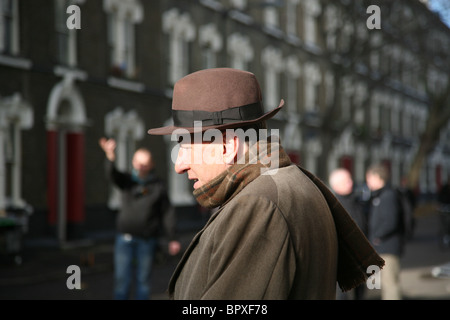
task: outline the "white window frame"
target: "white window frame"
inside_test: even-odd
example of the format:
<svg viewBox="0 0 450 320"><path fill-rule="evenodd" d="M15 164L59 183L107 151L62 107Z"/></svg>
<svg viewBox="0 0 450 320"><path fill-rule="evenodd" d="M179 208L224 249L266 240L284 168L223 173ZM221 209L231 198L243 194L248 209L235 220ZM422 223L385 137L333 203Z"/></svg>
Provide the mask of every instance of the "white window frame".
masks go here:
<svg viewBox="0 0 450 320"><path fill-rule="evenodd" d="M233 33L228 37L227 41L227 45L230 61L229 65L233 68L244 70L248 70L249 62L253 59L254 55L254 51L251 44L249 37L243 35L239 33Z"/></svg>
<svg viewBox="0 0 450 320"><path fill-rule="evenodd" d="M280 18L278 8L269 5L263 9L263 16L264 24L266 27L275 28L279 28L280 24Z"/></svg>
<svg viewBox="0 0 450 320"><path fill-rule="evenodd" d="M401 128L401 134L405 137L410 137L412 133L412 129L411 131L412 126L411 121L412 115L412 111L413 109L412 104L409 100L404 103L404 107L401 111L400 119L401 118L402 119Z"/></svg>
<svg viewBox="0 0 450 320"><path fill-rule="evenodd" d="M316 112L318 108L317 93L317 88L320 84L322 77L319 66L312 62L308 62L305 64L304 75L304 79L307 79L304 82L305 91L304 95L305 99L305 112Z"/></svg>
<svg viewBox="0 0 450 320"><path fill-rule="evenodd" d="M299 113L298 105L299 79L301 75L301 67L297 55L291 55L286 58L285 66L287 81L287 91L286 108L286 112L288 115L292 115L297 116Z"/></svg>
<svg viewBox="0 0 450 320"><path fill-rule="evenodd" d="M392 96L391 113L391 132L397 135L400 134L400 124L399 126L400 120L400 112L403 105L401 99L401 97L397 95Z"/></svg>
<svg viewBox="0 0 450 320"><path fill-rule="evenodd" d="M182 77L189 73L189 62L190 58L189 53L189 42L192 42L196 36L196 31L195 26L192 21L191 16L187 13L181 13L176 7L163 13L163 17L162 21L163 25L163 32L169 35L169 68L168 72L169 78L169 83L172 85Z"/></svg>
<svg viewBox="0 0 450 320"><path fill-rule="evenodd" d="M143 21L143 8L140 0L104 0L104 9L108 16L108 40L111 50L111 64L112 70L116 70L120 75L130 78L134 78L136 75L136 64L135 57L136 53L135 40L135 26Z"/></svg>
<svg viewBox="0 0 450 320"><path fill-rule="evenodd" d="M21 130L27 130L33 128L33 109L22 97L20 93L16 93L12 96L0 99L0 212L4 211L7 207L18 208L22 209L26 207L26 203L22 198L21 192L22 188L22 143ZM9 198L7 197L6 190L7 181L11 182ZM7 178L8 172L6 169L6 161L11 164L9 172L9 179Z"/></svg>
<svg viewBox="0 0 450 320"><path fill-rule="evenodd" d="M356 125L364 125L365 111L366 110L364 106L365 100L366 100L368 95L368 92L367 83L358 81L355 86L354 95L353 101L355 105L353 120Z"/></svg>
<svg viewBox="0 0 450 320"><path fill-rule="evenodd" d="M270 46L263 49L261 55L261 60L264 67L265 73L265 107L270 110L277 106L280 101L281 74L283 71L285 66L281 50L274 47Z"/></svg>
<svg viewBox="0 0 450 320"><path fill-rule="evenodd" d="M215 24L210 23L206 25L201 26L199 30L199 43L202 49L203 61L203 66L205 69L212 68L217 66L217 57L219 51L223 49L223 44L222 37L218 31Z"/></svg>
<svg viewBox="0 0 450 320"><path fill-rule="evenodd" d="M114 138L117 143L115 164L118 170L125 171L130 171L132 168L131 160L136 149L136 142L144 138L145 134L145 124L142 119L135 110L124 111L122 107L118 106L113 110L105 115L105 135ZM111 186L108 202L108 207L112 210L118 210L121 206L121 199L119 194L119 190L116 186Z"/></svg>
<svg viewBox="0 0 450 320"><path fill-rule="evenodd" d="M298 14L298 6L300 2L300 0L287 0L286 3L286 33L291 35L293 36L297 36L298 34L298 28L297 24L298 22L297 18Z"/></svg>
<svg viewBox="0 0 450 320"><path fill-rule="evenodd" d="M18 0L0 0L0 54L18 55L20 50L19 43L19 7ZM9 15L10 21L9 25L7 22L7 15L4 11L6 4L9 1L11 5L11 11ZM9 33L8 30L8 25L9 27Z"/></svg>
<svg viewBox="0 0 450 320"><path fill-rule="evenodd" d="M340 104L341 118L343 120L348 120L351 118L352 112L352 102L355 91L354 81L350 75L346 75L348 76L344 76L341 80L341 106Z"/></svg>
<svg viewBox="0 0 450 320"><path fill-rule="evenodd" d="M318 1L314 0L306 0L303 2L304 14L304 38L305 42L313 45L316 44L317 38L317 34L316 36L317 30L316 25L317 21L316 20L321 11L321 5Z"/></svg>
<svg viewBox="0 0 450 320"><path fill-rule="evenodd" d="M77 38L76 29L69 29L66 24L68 16L67 13L67 9L70 5L83 3L85 1L77 0L54 0L55 6L55 23L57 59L59 64L71 67L76 67L78 62L77 55Z"/></svg>
<svg viewBox="0 0 450 320"><path fill-rule="evenodd" d="M230 3L233 8L239 10L245 10L247 6L247 1L249 0L230 0Z"/></svg>
<svg viewBox="0 0 450 320"><path fill-rule="evenodd" d="M373 94L371 98L370 117L370 125L373 131L374 130L378 130L380 127L380 107L382 95L381 92L378 91Z"/></svg>

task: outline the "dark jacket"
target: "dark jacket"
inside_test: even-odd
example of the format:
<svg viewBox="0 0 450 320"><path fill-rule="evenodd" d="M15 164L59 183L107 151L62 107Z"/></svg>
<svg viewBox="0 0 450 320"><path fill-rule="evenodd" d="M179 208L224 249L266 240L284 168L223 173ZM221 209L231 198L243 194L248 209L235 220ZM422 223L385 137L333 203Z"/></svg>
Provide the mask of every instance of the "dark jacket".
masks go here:
<svg viewBox="0 0 450 320"><path fill-rule="evenodd" d="M348 195L343 195L335 194L336 197L354 220L363 233L367 236L368 230L367 217L363 204L359 200L355 193L352 193Z"/></svg>
<svg viewBox="0 0 450 320"><path fill-rule="evenodd" d="M174 240L175 216L174 209L169 200L164 184L152 171L144 181L128 173L118 171L112 162L107 161L107 169L113 182L121 190L121 206L117 218L117 232L130 234L133 236L144 238L165 236L170 240Z"/></svg>
<svg viewBox="0 0 450 320"><path fill-rule="evenodd" d="M388 185L378 190L373 192L370 200L369 213L369 239L377 252L380 254L392 254L400 256L403 252L404 247L402 226L402 222L400 212L399 203L396 190Z"/></svg>

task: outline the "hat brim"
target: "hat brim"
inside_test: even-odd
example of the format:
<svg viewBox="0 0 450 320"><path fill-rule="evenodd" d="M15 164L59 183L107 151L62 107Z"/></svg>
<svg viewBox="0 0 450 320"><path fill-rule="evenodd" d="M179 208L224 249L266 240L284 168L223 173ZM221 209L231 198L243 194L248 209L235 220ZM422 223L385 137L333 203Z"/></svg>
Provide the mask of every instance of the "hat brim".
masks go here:
<svg viewBox="0 0 450 320"><path fill-rule="evenodd" d="M219 125L208 126L194 127L185 127L169 126L154 128L148 130L148 134L153 135L170 135L176 130L184 130L188 133L203 132L209 129L217 129L221 130L224 129L235 128L249 125L257 123L272 118L284 105L284 101L285 100L281 99L279 106L271 111L268 112L258 118L250 120L238 122Z"/></svg>

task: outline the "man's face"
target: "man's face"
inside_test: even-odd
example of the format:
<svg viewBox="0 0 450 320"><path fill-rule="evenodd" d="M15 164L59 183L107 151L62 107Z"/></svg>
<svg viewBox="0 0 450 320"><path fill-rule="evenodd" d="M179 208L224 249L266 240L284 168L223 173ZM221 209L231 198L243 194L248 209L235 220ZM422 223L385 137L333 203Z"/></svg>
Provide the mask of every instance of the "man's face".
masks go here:
<svg viewBox="0 0 450 320"><path fill-rule="evenodd" d="M150 171L153 167L152 155L147 152L139 150L134 154L132 161L133 168L138 171L138 175L141 177L145 177Z"/></svg>
<svg viewBox="0 0 450 320"><path fill-rule="evenodd" d="M382 188L385 184L385 183L378 174L372 173L373 172L370 172L366 173L366 181L368 188L372 191L378 190Z"/></svg>
<svg viewBox="0 0 450 320"><path fill-rule="evenodd" d="M189 180L194 180L194 190L201 187L223 172L228 167L224 159L224 148L223 141L209 143L203 142L195 143L197 142L181 143L179 145L179 149L175 166L175 171L179 174L187 173Z"/></svg>
<svg viewBox="0 0 450 320"><path fill-rule="evenodd" d="M346 195L350 194L353 190L353 181L351 175L348 171L344 170L339 170L334 173L330 180L332 180L330 182L331 186L336 193L340 195Z"/></svg>

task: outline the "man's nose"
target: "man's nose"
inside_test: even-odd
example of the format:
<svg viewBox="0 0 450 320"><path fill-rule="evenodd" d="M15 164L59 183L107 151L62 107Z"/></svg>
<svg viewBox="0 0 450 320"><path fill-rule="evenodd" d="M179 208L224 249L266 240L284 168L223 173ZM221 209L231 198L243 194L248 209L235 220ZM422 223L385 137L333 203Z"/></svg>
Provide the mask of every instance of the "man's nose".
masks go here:
<svg viewBox="0 0 450 320"><path fill-rule="evenodd" d="M189 163L188 158L190 159L190 157L188 157L188 152L185 149L181 148L178 151L177 157L174 168L175 168L175 170L178 174L182 174L188 170L189 168Z"/></svg>

